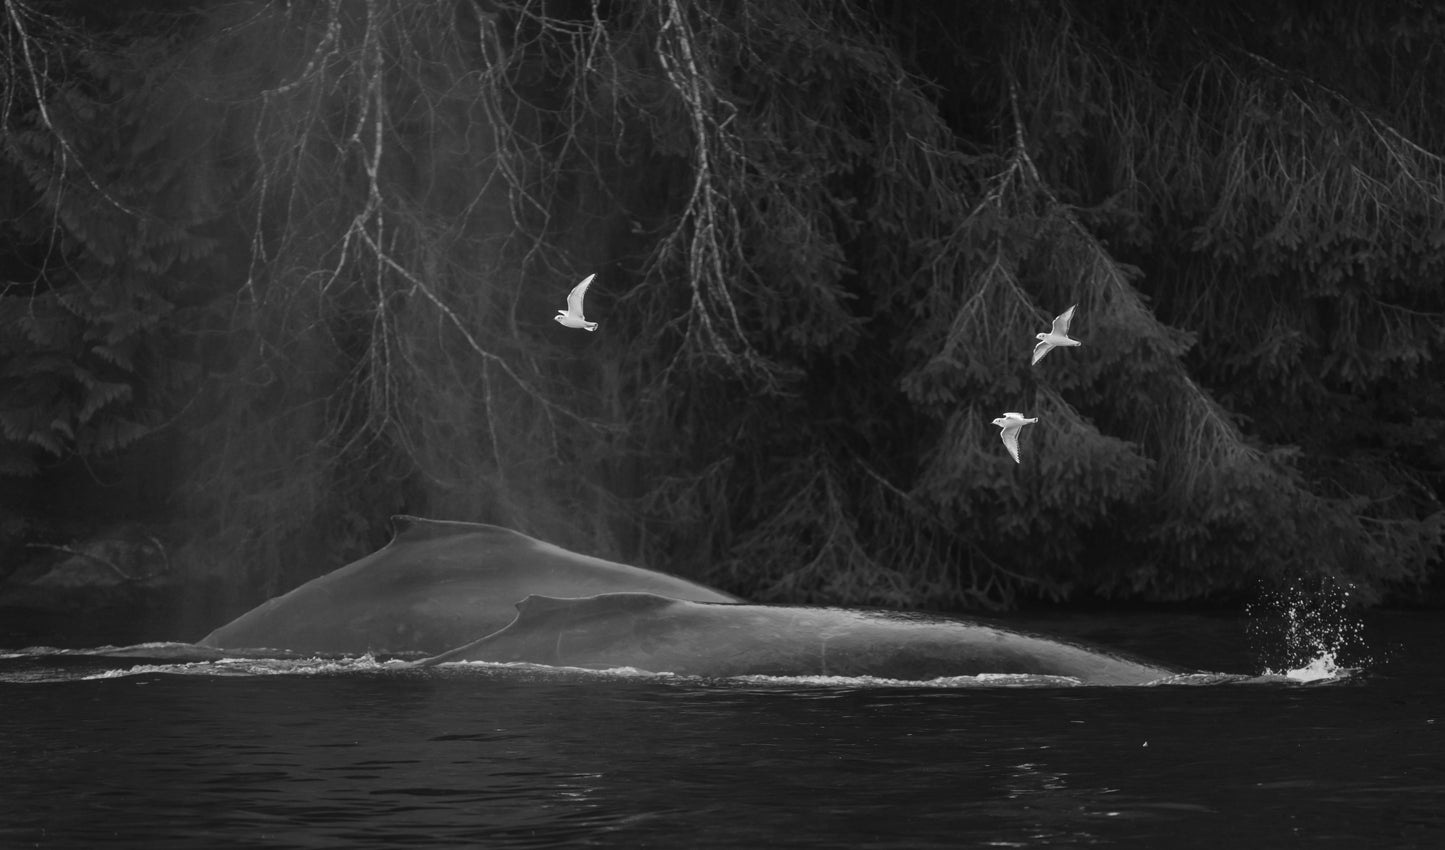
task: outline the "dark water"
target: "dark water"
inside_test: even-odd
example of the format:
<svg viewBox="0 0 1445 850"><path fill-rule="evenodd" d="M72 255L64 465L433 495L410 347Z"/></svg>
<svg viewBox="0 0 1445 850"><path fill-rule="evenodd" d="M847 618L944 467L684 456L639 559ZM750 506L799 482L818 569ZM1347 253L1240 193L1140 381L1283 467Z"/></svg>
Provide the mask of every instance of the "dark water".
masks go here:
<svg viewBox="0 0 1445 850"><path fill-rule="evenodd" d="M709 682L465 666L416 671L383 661L162 661L28 653L0 658L0 847L888 847L1420 847L1445 847L1445 668L1438 662L1445 617L1395 614L1376 625L1371 645L1381 658L1357 675L1311 684L1246 678L1133 688L1023 687L1020 681L928 687L854 683ZM1250 672L1236 623L1177 619L1104 626L1119 645L1210 669Z"/></svg>

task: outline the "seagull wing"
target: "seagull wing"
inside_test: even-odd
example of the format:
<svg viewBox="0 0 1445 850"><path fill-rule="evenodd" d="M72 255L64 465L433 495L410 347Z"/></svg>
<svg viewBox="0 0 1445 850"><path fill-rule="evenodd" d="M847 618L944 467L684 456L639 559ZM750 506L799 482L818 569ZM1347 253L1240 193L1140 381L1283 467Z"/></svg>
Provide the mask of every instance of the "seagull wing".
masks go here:
<svg viewBox="0 0 1445 850"><path fill-rule="evenodd" d="M1053 320L1051 332L1056 335L1063 336L1067 336L1072 318L1077 305L1073 305L1060 315Z"/></svg>
<svg viewBox="0 0 1445 850"><path fill-rule="evenodd" d="M1034 348L1032 359L1032 364L1036 364L1051 350L1056 347L1050 343L1045 341L1039 341Z"/></svg>
<svg viewBox="0 0 1445 850"><path fill-rule="evenodd" d="M1001 438L1007 450L1014 460L1019 464L1019 448L1018 439L1021 426L1015 425L1010 425L1002 428L1001 433Z"/></svg>
<svg viewBox="0 0 1445 850"><path fill-rule="evenodd" d="M583 318L584 314L583 309L583 300L588 288L595 277L595 273L587 277L571 290L567 298L568 312L579 318Z"/></svg>

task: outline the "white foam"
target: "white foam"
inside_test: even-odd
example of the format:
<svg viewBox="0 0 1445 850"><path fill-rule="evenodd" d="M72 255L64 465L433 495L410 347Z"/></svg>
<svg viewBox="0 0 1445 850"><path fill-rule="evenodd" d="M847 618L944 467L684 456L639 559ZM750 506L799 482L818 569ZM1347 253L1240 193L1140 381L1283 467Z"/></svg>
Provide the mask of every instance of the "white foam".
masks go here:
<svg viewBox="0 0 1445 850"><path fill-rule="evenodd" d="M1347 678L1359 669L1339 665L1334 652L1326 651L1303 666L1281 672L1269 671L1274 675L1279 675L1296 682L1314 682Z"/></svg>
<svg viewBox="0 0 1445 850"><path fill-rule="evenodd" d="M459 661L439 664L437 668L449 668L455 671L500 672L512 671L544 676L571 677L579 676L624 679L647 679L706 682L733 682L777 687L902 688L930 687L937 688L1003 687L1074 687L1084 684L1074 677L1034 674L985 674L916 680L868 676L801 675L797 676L762 675L744 675L724 677L689 676L667 672L652 672L629 667L599 669L561 666L550 666L524 662Z"/></svg>
<svg viewBox="0 0 1445 850"><path fill-rule="evenodd" d="M217 676L237 677L291 675L313 675L381 671L393 669L404 669L410 666L407 662L394 660L381 662L369 654L358 657L342 658L266 659L224 658L213 661L161 664L141 664L122 669L107 670L79 677L83 680L115 679L149 674Z"/></svg>

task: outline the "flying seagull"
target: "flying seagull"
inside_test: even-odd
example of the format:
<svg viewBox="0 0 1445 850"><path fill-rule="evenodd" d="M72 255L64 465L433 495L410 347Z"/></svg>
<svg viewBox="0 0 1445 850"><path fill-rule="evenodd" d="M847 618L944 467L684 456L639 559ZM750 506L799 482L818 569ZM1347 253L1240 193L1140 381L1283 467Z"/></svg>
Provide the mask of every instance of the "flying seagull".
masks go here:
<svg viewBox="0 0 1445 850"><path fill-rule="evenodd" d="M991 423L1001 428L1001 438L1007 450L1016 462L1020 462L1018 442L1020 429L1025 425L1036 423L1038 418L1026 418L1017 412L1007 412L1002 416L994 419Z"/></svg>
<svg viewBox="0 0 1445 850"><path fill-rule="evenodd" d="M567 298L567 309L558 311L555 320L566 327L584 329L588 331L595 331L598 323L586 321L583 311L583 300L587 290L596 275L592 273L571 290Z"/></svg>
<svg viewBox="0 0 1445 850"><path fill-rule="evenodd" d="M1068 336L1069 327L1076 305L1070 307L1063 313L1053 320L1051 331L1037 334L1035 338L1039 340L1034 349L1032 363L1036 364L1055 347L1074 347L1082 344L1078 341L1073 339Z"/></svg>

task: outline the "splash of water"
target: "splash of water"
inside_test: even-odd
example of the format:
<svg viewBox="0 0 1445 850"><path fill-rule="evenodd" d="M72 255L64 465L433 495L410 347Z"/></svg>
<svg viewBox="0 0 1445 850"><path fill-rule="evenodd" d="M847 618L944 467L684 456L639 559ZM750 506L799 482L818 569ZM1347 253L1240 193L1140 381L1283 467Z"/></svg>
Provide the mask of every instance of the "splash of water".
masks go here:
<svg viewBox="0 0 1445 850"><path fill-rule="evenodd" d="M1255 654L1262 662L1265 674L1306 682L1342 678L1374 663L1365 640L1363 622L1353 601L1354 586L1326 578L1298 579L1278 589L1262 593L1259 600L1247 606L1248 622L1247 628Z"/></svg>
<svg viewBox="0 0 1445 850"><path fill-rule="evenodd" d="M1333 653L1328 651L1303 666L1278 673L1271 671L1266 672L1275 675L1281 675L1292 680L1302 682L1309 682L1339 678L1353 672L1352 668L1343 667L1339 665Z"/></svg>

